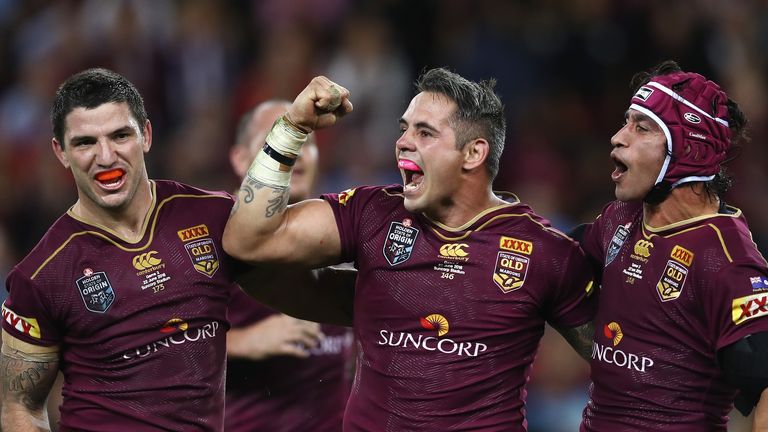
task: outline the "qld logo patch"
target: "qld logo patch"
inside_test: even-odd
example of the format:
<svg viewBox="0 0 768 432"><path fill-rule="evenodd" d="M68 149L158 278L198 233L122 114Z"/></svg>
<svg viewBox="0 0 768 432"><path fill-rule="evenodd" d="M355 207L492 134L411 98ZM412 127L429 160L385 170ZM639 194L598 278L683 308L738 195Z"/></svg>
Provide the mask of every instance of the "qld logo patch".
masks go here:
<svg viewBox="0 0 768 432"><path fill-rule="evenodd" d="M615 259L624 243L629 235L629 227L630 223L625 225L620 225L616 230L612 238L607 251L606 256L605 266L607 266Z"/></svg>
<svg viewBox="0 0 768 432"><path fill-rule="evenodd" d="M204 238L202 239L193 241L185 244L184 246L191 260L196 271L205 275L210 278L215 274L219 267L219 261L214 243L211 238Z"/></svg>
<svg viewBox="0 0 768 432"><path fill-rule="evenodd" d="M115 293L113 288L109 281L105 272L96 272L86 271L84 276L78 279L76 283L79 292L85 304L87 310L98 313L105 313L111 306L114 302L115 298Z"/></svg>
<svg viewBox="0 0 768 432"><path fill-rule="evenodd" d="M494 283L505 293L516 290L522 287L525 281L530 261L528 257L509 252L499 251L493 276Z"/></svg>
<svg viewBox="0 0 768 432"><path fill-rule="evenodd" d="M677 261L669 260L657 285L657 289L660 299L664 302L677 299L681 294L688 272L688 268L679 264Z"/></svg>
<svg viewBox="0 0 768 432"><path fill-rule="evenodd" d="M391 222L390 228L383 246L383 254L388 263L392 266L400 264L406 261L410 258L419 230L413 227L397 222Z"/></svg>

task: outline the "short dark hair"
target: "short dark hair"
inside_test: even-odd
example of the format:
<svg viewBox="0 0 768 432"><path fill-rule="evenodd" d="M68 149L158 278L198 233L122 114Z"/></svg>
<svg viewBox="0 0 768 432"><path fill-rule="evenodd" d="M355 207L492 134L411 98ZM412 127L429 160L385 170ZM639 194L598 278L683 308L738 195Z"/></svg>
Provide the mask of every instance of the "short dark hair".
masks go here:
<svg viewBox="0 0 768 432"><path fill-rule="evenodd" d="M748 121L746 116L735 101L729 98L727 102L728 116L727 120L731 131L731 146L726 156L726 163L732 160L740 154L742 145L748 142L747 127ZM635 74L632 79L630 86L634 94L643 86L650 82L653 77L670 74L682 71L681 67L673 60L666 60L647 71L643 71ZM733 178L727 171L725 166L721 165L720 171L716 174L714 179L703 183L707 193L714 195L722 199L733 183ZM672 90L678 91L677 87L673 86Z"/></svg>
<svg viewBox="0 0 768 432"><path fill-rule="evenodd" d="M499 97L493 90L496 84L495 78L486 81L474 82L468 80L459 75L444 68L436 68L424 72L418 79L415 85L419 92L430 92L444 95L457 104L457 110L451 120L451 127L455 130L457 146L460 150L471 140L480 137L484 138L490 143L490 150L485 164L491 179L494 179L498 172L501 155L504 148L506 128L506 122L504 114L504 107Z"/></svg>
<svg viewBox="0 0 768 432"><path fill-rule="evenodd" d="M57 90L51 110L51 119L54 136L63 148L64 144L65 120L67 115L76 108L81 107L90 109L95 108L105 103L127 103L131 112L142 130L147 119L143 99L133 84L124 77L110 70L102 68L95 68L82 71L68 78Z"/></svg>

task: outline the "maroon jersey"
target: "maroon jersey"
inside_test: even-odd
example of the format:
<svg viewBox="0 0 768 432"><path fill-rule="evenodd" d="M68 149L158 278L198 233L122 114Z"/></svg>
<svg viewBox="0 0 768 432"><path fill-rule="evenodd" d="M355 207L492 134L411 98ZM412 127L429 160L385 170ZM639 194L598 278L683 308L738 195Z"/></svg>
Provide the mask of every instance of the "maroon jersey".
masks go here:
<svg viewBox="0 0 768 432"><path fill-rule="evenodd" d="M333 207L341 239L343 259L355 262L358 272L354 309L355 336L358 342L357 371L345 417L345 431L483 430L488 431L525 431L527 427L524 414L525 386L546 320L557 326L575 327L591 320L594 302L587 298L592 279L585 256L575 242L555 230L529 208L517 201L484 211L460 228L450 228L404 209L401 186L363 187L324 197Z"/></svg>
<svg viewBox="0 0 768 432"><path fill-rule="evenodd" d="M268 431L273 432L338 432L342 430L342 418L350 387L352 339L352 332L350 328L328 325L321 325L325 337L321 344L310 352L310 357L304 359L287 356L274 357L258 361L243 359L229 359L228 364L225 419L225 431L230 432ZM230 303L229 318L232 327L241 327L252 324L277 313L253 299L236 287Z"/></svg>
<svg viewBox="0 0 768 432"><path fill-rule="evenodd" d="M586 252L604 267L592 354L592 386L582 431L643 431L652 430L675 431L726 431L726 424L737 389L725 383L717 359L717 350L753 333L767 330L768 273L765 261L756 248L744 218L739 210L730 208L728 213L694 218L660 228L651 228L643 224L642 204L613 202L585 232L583 247Z"/></svg>
<svg viewBox="0 0 768 432"><path fill-rule="evenodd" d="M65 376L61 422L61 430L95 431L194 430L219 431L223 426L226 313L232 282L231 267L223 253L220 239L233 202L228 194L207 192L169 181L152 182L153 203L144 223L142 238L134 243L127 242L105 227L89 224L68 213L59 218L29 255L11 271L6 283L9 295L2 308L3 329L14 337L35 345L60 345L62 371Z"/></svg>

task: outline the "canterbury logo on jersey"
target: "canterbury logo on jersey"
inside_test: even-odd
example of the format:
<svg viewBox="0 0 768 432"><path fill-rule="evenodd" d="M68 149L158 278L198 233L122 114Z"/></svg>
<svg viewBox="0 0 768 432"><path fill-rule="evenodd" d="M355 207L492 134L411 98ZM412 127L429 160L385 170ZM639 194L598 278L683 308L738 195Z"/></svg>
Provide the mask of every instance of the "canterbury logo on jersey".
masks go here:
<svg viewBox="0 0 768 432"><path fill-rule="evenodd" d="M453 257L451 258L460 257L466 257L470 254L463 249L470 247L466 244L462 243L451 243L442 245L439 250L440 255L444 257Z"/></svg>
<svg viewBox="0 0 768 432"><path fill-rule="evenodd" d="M138 255L133 258L133 266L138 270L144 270L158 265L163 261L159 258L154 257L159 252L155 251L152 251Z"/></svg>
<svg viewBox="0 0 768 432"><path fill-rule="evenodd" d="M533 245L531 242L503 236L500 239L500 249L505 250L518 252L530 255L532 253Z"/></svg>
<svg viewBox="0 0 768 432"><path fill-rule="evenodd" d="M636 242L634 246L634 254L646 258L650 256L650 251L653 247L653 244L649 241L641 239Z"/></svg>

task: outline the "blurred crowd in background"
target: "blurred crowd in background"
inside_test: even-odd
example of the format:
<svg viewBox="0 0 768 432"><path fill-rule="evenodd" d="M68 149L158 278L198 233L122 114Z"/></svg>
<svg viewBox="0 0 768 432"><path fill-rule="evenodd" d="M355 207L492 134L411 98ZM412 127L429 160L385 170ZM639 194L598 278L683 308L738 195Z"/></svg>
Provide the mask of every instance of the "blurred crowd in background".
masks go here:
<svg viewBox="0 0 768 432"><path fill-rule="evenodd" d="M628 84L633 74L668 58L719 82L750 117L751 140L729 167L737 182L727 201L745 211L760 250L768 252L768 120L768 2L757 0L530 0L526 1L406 0L176 0L0 0L0 277L31 249L47 228L76 198L73 181L51 153L50 103L60 81L83 68L99 66L115 70L133 82L143 94L153 129L153 148L148 157L149 177L174 179L209 189L236 190L237 182L226 159L239 115L266 98L293 99L313 76L323 74L351 90L355 111L338 126L319 134L322 179L318 193L340 191L354 185L400 183L393 152L400 117L413 94L413 82L423 69L443 65L473 80L495 77L505 105L508 123L506 147L495 189L512 191L561 229L592 220L613 196L609 139L620 126L632 92ZM543 343L528 396L531 432L574 431L586 399L588 368L559 337L548 334Z"/></svg>

